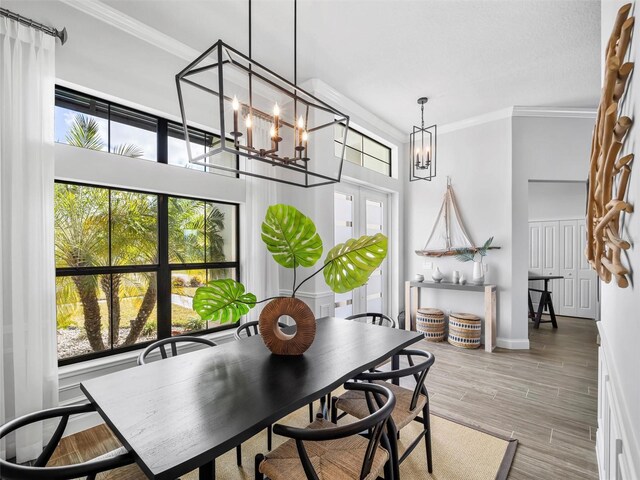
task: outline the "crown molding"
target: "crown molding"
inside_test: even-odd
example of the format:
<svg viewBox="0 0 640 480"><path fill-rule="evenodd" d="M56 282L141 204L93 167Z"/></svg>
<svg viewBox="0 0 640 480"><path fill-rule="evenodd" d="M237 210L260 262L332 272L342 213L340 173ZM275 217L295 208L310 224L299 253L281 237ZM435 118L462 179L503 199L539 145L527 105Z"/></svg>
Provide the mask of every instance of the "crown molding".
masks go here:
<svg viewBox="0 0 640 480"><path fill-rule="evenodd" d="M506 108L490 112L451 123L439 125L438 128L438 134L444 134L463 129L495 121L512 117L514 108L512 107Z"/></svg>
<svg viewBox="0 0 640 480"><path fill-rule="evenodd" d="M513 108L513 117L535 117L558 118L576 118L595 119L597 114L597 108L558 107L537 107L515 106Z"/></svg>
<svg viewBox="0 0 640 480"><path fill-rule="evenodd" d="M201 53L195 49L184 44L154 28L127 15L116 9L105 4L98 0L60 0L64 3L82 12L108 24L180 58L191 61L198 57Z"/></svg>

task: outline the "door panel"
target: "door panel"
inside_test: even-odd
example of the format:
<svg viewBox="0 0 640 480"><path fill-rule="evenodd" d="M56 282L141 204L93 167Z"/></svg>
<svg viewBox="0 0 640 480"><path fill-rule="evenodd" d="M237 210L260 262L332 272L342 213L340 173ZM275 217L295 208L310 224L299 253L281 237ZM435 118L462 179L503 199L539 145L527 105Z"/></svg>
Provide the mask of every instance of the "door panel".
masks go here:
<svg viewBox="0 0 640 480"><path fill-rule="evenodd" d="M388 196L384 194L362 187L358 187L342 183L335 189L335 244L342 243L349 238L357 238L363 235L374 235L378 233L388 234ZM388 281L388 265L389 259L388 255L378 269L372 273L366 285L351 292L343 294L335 294L335 317L345 317L356 313L373 312L387 313L387 304L389 288Z"/></svg>
<svg viewBox="0 0 640 480"><path fill-rule="evenodd" d="M598 306L598 302L596 293L598 278L596 273L590 266L584 253L586 248L586 226L584 220L578 220L577 250L577 254L580 260L577 264L576 269L577 285L576 316L595 319Z"/></svg>
<svg viewBox="0 0 640 480"><path fill-rule="evenodd" d="M560 240L559 238L560 262L560 268L558 273L564 277L558 284L559 288L554 303L556 307L556 313L560 315L574 316L577 315L576 304L577 291L576 287L577 267L577 238L576 234L577 230L577 220L559 221Z"/></svg>

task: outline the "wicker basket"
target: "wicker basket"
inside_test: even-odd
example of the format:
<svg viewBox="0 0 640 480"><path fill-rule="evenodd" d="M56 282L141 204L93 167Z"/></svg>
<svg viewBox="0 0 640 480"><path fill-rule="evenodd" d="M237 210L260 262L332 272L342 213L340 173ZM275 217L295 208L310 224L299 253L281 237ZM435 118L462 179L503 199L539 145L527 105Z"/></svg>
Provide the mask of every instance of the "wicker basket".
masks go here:
<svg viewBox="0 0 640 480"><path fill-rule="evenodd" d="M473 349L480 347L481 333L481 318L475 315L466 313L451 313L449 316L449 329L448 340L450 344L460 348Z"/></svg>
<svg viewBox="0 0 640 480"><path fill-rule="evenodd" d="M426 308L418 308L416 316L416 330L419 332L424 333L426 340L432 342L440 342L444 340L445 334L445 319L444 314L440 309Z"/></svg>

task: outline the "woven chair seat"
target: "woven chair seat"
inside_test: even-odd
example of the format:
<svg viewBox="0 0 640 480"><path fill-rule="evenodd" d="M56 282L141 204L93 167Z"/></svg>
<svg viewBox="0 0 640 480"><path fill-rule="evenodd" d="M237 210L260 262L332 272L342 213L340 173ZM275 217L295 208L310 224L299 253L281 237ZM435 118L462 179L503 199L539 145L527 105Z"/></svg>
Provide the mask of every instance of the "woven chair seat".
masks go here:
<svg viewBox="0 0 640 480"><path fill-rule="evenodd" d="M359 479L366 450L369 441L358 434L344 438L317 442L305 441L304 444L312 464L317 473L320 480L348 480ZM298 451L294 440L289 440L266 455L264 460L260 463L259 470L271 480L283 479L288 480L307 480L302 464L298 455ZM388 452L384 448L378 447L369 475L364 478L368 480L374 480L383 475L384 467L389 458ZM335 424L323 419L317 419L306 428L317 429L335 427Z"/></svg>
<svg viewBox="0 0 640 480"><path fill-rule="evenodd" d="M419 395L414 410L410 409L413 391L384 381L373 381L390 389L394 394L396 398L396 404L391 416L398 430L411 423L416 416L418 416L427 402L427 398L421 394ZM365 397L363 392L350 390L339 396L335 406L342 411L357 418L363 418L369 415L369 411Z"/></svg>

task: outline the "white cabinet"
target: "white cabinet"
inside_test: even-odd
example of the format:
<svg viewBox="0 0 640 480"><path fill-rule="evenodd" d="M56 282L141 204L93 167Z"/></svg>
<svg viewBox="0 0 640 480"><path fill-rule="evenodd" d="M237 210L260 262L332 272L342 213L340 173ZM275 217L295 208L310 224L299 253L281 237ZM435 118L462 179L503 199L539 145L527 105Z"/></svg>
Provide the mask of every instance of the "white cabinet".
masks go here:
<svg viewBox="0 0 640 480"><path fill-rule="evenodd" d="M564 279L549 281L555 312L559 315L594 318L596 314L596 300L597 277L595 273L589 266L584 256L584 251L586 236L584 219L570 220L529 222L529 272L541 275L561 275ZM540 295L532 292L532 298L535 309ZM530 282L532 287L542 289L543 282Z"/></svg>

